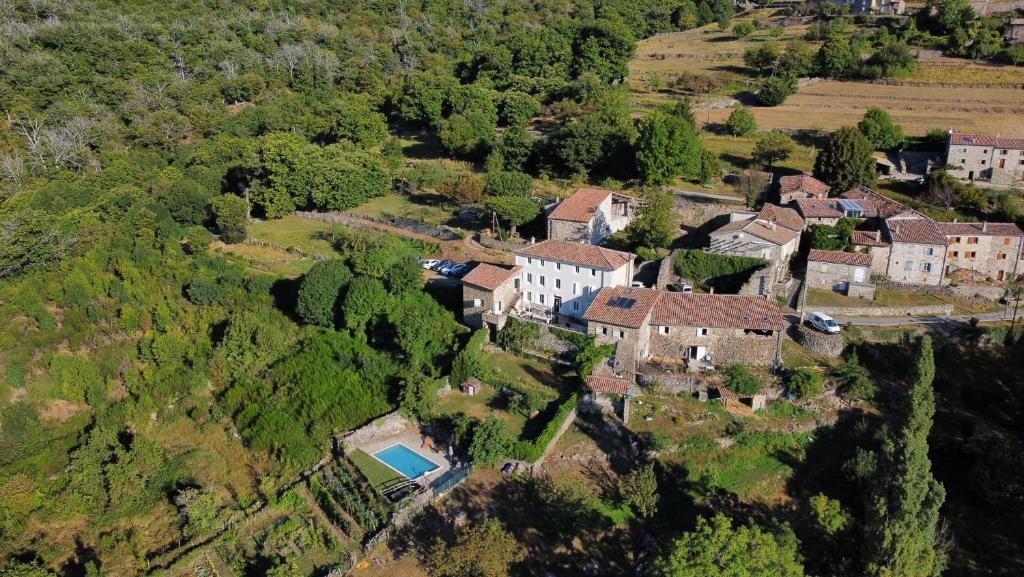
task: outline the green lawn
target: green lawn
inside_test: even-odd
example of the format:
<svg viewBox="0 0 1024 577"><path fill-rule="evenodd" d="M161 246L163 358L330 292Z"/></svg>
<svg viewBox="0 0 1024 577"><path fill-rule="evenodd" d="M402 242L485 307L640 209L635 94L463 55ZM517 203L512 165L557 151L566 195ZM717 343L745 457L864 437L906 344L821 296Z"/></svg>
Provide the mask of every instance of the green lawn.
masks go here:
<svg viewBox="0 0 1024 577"><path fill-rule="evenodd" d="M381 217L386 214L411 218L423 221L433 225L447 224L453 218L453 214L447 209L425 203L428 195L412 195L388 194L384 196L375 198L351 210L351 212L373 216ZM424 202L416 202L420 199Z"/></svg>
<svg viewBox="0 0 1024 577"><path fill-rule="evenodd" d="M750 160L755 143L755 137L740 137L702 132L701 137L704 147L718 156L723 169L739 171L748 168L754 163ZM778 163L777 167L791 169L804 172L812 172L816 153L813 147L797 145L789 159Z"/></svg>
<svg viewBox="0 0 1024 577"><path fill-rule="evenodd" d="M358 449L350 452L347 456L359 469L367 478L373 487L380 493L391 486L406 480L406 478L368 454Z"/></svg>
<svg viewBox="0 0 1024 577"><path fill-rule="evenodd" d="M943 300L932 295L905 291L896 291L880 287L876 289L874 301L870 300L847 296L827 289L808 289L806 302L807 306L844 307L891 307L924 306L944 304Z"/></svg>
<svg viewBox="0 0 1024 577"><path fill-rule="evenodd" d="M501 351L484 351L483 356L483 364L496 372L498 376L520 384L529 392L536 392L541 395L553 396L566 385L567 380L556 373L554 364L534 357L520 357Z"/></svg>
<svg viewBox="0 0 1024 577"><path fill-rule="evenodd" d="M486 386L475 395L471 396L455 391L447 395L440 400L437 408L440 413L448 415L454 415L460 413L482 420L492 415L505 423L507 430L511 437L518 438L522 432L527 420L525 416L517 412L506 411L496 408L498 401L498 390L490 386Z"/></svg>
<svg viewBox="0 0 1024 577"><path fill-rule="evenodd" d="M248 226L248 237L286 247L295 247L300 249L308 255L317 254L325 256L336 256L337 254L327 239L318 238L318 234L328 233L333 229L331 224L305 219L294 215L290 215L282 218L255 222Z"/></svg>

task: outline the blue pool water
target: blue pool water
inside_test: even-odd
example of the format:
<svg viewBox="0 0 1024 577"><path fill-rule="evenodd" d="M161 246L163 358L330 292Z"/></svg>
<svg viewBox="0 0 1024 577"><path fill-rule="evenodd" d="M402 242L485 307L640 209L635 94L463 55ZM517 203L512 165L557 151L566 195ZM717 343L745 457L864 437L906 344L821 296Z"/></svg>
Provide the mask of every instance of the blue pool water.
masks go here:
<svg viewBox="0 0 1024 577"><path fill-rule="evenodd" d="M375 457L392 468L398 471L410 479L415 479L440 467L438 465L409 448L403 444L399 443L386 448L374 453Z"/></svg>

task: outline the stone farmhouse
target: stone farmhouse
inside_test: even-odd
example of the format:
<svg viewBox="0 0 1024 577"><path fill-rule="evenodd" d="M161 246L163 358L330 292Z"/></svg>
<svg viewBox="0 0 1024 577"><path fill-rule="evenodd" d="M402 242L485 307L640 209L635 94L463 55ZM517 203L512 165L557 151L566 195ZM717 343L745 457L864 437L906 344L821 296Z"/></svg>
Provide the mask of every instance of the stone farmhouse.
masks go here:
<svg viewBox="0 0 1024 577"><path fill-rule="evenodd" d="M890 245L888 262L885 276L892 281L908 284L931 285L936 286L942 284L946 247L949 243L934 220L920 215L912 214L889 218L884 221L883 231Z"/></svg>
<svg viewBox="0 0 1024 577"><path fill-rule="evenodd" d="M872 258L869 254L854 252L848 252L811 249L807 257L806 282L808 287L826 289L852 296L873 299L874 293L874 286L869 281L871 272Z"/></svg>
<svg viewBox="0 0 1024 577"><path fill-rule="evenodd" d="M988 280L1000 282L1013 279L1024 270L1020 265L1024 240L1024 232L1017 225L1010 223L937 223L949 242L944 273L950 280L964 281Z"/></svg>
<svg viewBox="0 0 1024 577"><path fill-rule="evenodd" d="M819 198L827 198L831 189L828 185L808 174L794 175L784 176L779 179L779 204L786 205L791 203L798 199Z"/></svg>
<svg viewBox="0 0 1024 577"><path fill-rule="evenodd" d="M505 268L482 262L462 278L463 293L463 322L468 326L475 329L488 328L491 333L491 340L495 339L497 334L504 326L508 316L517 304L520 297L520 279L521 267Z"/></svg>
<svg viewBox="0 0 1024 577"><path fill-rule="evenodd" d="M1012 185L1024 181L1024 138L1008 138L997 135L982 135L960 134L950 130L946 150L946 166L950 174L967 181L987 181L995 184Z"/></svg>
<svg viewBox="0 0 1024 577"><path fill-rule="evenodd" d="M797 210L808 226L818 224L834 226L841 218L860 218L870 220L871 224L877 227L881 220L908 211L903 205L865 187L858 187L847 191L834 198L816 198L796 199L794 203Z"/></svg>
<svg viewBox="0 0 1024 577"><path fill-rule="evenodd" d="M557 204L547 217L547 239L598 244L613 233L623 230L635 216L637 203L635 199L603 189L595 188L581 188L570 197Z"/></svg>
<svg viewBox="0 0 1024 577"><path fill-rule="evenodd" d="M708 252L727 255L760 258L767 260L771 263L774 274L773 282L781 282L787 279L789 274L789 259L798 249L801 232L805 226L804 219L795 210L766 203L756 215L736 213L730 216L732 221L709 234L710 240Z"/></svg>

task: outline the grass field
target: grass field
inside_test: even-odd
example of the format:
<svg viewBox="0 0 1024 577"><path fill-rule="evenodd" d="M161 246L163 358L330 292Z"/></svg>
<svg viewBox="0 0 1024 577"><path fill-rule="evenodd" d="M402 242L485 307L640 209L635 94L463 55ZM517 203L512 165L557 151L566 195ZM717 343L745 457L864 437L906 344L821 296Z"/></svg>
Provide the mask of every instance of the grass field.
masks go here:
<svg viewBox="0 0 1024 577"><path fill-rule="evenodd" d="M943 304L943 300L931 295L911 292L895 291L883 288L878 288L875 293L875 300L870 300L846 296L827 289L816 289L812 288L807 291L807 306L863 307L890 307L923 306Z"/></svg>
<svg viewBox="0 0 1024 577"><path fill-rule="evenodd" d="M391 486L400 482L404 482L406 478L368 454L362 451L357 449L348 454L348 458L352 461L367 478L372 486L379 492L381 492Z"/></svg>
<svg viewBox="0 0 1024 577"><path fill-rule="evenodd" d="M856 124L869 106L880 106L888 110L909 135L922 135L935 128L954 128L960 131L1011 134L1024 134L1024 67L1003 66L960 59L930 56L920 62L917 71L895 84L825 81L803 86L780 107L754 107L754 113L761 129L794 129L831 131L839 127ZM635 107L643 109L660 102L669 102L682 96L670 86L673 80L686 76L705 77L714 87L708 95L695 98L699 123L722 123L731 112L731 107L706 109L702 104L732 96L747 100L757 81L745 71L742 60L743 50L772 39L767 29L759 31L743 42L714 24L697 29L652 38L639 42L630 70ZM805 33L806 25L787 27L783 36L775 39L780 45ZM759 17L767 18L769 11L758 11ZM652 76L660 86L651 85Z"/></svg>

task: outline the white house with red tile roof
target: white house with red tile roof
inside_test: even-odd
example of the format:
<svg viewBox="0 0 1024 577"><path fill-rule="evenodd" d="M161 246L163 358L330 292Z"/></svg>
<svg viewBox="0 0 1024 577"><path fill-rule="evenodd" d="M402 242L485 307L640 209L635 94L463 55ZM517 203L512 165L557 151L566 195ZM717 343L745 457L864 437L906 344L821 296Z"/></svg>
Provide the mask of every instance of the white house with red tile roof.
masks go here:
<svg viewBox="0 0 1024 577"><path fill-rule="evenodd" d="M627 286L632 282L634 255L586 243L555 240L547 240L524 247L516 252L516 265L522 268L520 275L522 295L521 307L535 310L539 312L581 318L598 290L608 287Z"/></svg>
<svg viewBox="0 0 1024 577"><path fill-rule="evenodd" d="M1011 185L1024 182L1024 138L1014 138L997 135L973 134L963 134L949 130L946 151L946 167L950 174L960 179L969 181L980 180L1006 185Z"/></svg>
<svg viewBox="0 0 1024 577"><path fill-rule="evenodd" d="M594 188L581 188L568 198L562 201L548 214L547 223L548 239L576 242L583 241L597 245L612 234L626 228L636 214L636 200L606 189Z"/></svg>

